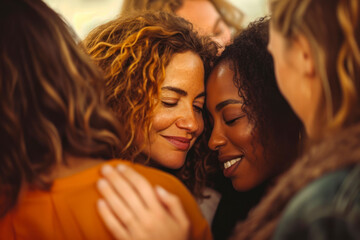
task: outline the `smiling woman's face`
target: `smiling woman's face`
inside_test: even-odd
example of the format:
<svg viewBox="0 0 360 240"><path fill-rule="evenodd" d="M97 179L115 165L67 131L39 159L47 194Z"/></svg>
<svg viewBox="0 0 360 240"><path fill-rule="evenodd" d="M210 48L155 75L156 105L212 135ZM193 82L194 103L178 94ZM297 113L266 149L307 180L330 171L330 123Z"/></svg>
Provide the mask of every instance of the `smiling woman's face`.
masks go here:
<svg viewBox="0 0 360 240"><path fill-rule="evenodd" d="M149 156L155 165L171 169L177 169L183 166L188 152L193 145L198 136L202 133L204 127L202 111L205 100L204 85L204 69L202 59L196 54L187 50L187 52L175 54L166 69L166 75L163 83L161 86L160 103L155 110L152 122L152 127L149 134L150 142L145 143L144 153ZM139 138L136 142L140 145L144 143L144 138Z"/></svg>
<svg viewBox="0 0 360 240"><path fill-rule="evenodd" d="M225 176L231 179L234 188L239 191L246 191L255 187L270 177L273 170L265 160L263 147L260 143L258 135L254 130L254 126L242 109L243 105L243 99L238 95L238 90L233 81L234 73L227 61L222 61L213 70L209 78L206 86L207 98L206 104L212 119L213 128L210 139L208 144L211 149L218 152L218 158L223 168L223 172Z"/></svg>

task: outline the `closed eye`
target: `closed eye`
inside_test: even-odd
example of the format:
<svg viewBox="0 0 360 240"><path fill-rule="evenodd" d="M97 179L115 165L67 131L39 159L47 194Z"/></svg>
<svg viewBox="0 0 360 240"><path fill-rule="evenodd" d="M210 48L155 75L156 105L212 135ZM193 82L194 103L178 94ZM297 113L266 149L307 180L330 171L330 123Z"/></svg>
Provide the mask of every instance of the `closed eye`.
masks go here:
<svg viewBox="0 0 360 240"><path fill-rule="evenodd" d="M162 101L163 106L167 107L168 108L177 106L178 103L176 102L168 102Z"/></svg>
<svg viewBox="0 0 360 240"><path fill-rule="evenodd" d="M202 113L203 112L203 108L196 105L193 105L194 111L198 113Z"/></svg>
<svg viewBox="0 0 360 240"><path fill-rule="evenodd" d="M234 125L237 121L238 120L246 116L244 115L237 117L227 121L225 121L225 124L230 126Z"/></svg>

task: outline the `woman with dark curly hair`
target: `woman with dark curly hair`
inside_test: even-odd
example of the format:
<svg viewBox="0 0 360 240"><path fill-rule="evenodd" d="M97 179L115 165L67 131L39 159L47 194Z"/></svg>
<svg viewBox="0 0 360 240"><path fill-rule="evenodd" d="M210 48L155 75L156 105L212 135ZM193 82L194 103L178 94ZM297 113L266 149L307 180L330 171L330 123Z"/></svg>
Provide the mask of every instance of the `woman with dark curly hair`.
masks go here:
<svg viewBox="0 0 360 240"><path fill-rule="evenodd" d="M41 0L14 0L2 2L0 10L0 50L2 58L0 62L0 195L0 239L113 239L101 221L96 210L96 203L100 196L95 185L104 186L104 181L99 180L101 172L106 175L110 174L106 166L122 164L122 177L126 178L132 167L142 175L137 179L135 187L142 187L144 177L153 185L161 186L156 193L147 193L146 203L150 206L157 206L153 214L157 216L162 215L171 226L158 225L154 227L165 229L161 235L152 236L152 239L166 239L166 231L179 237L188 237L192 239L211 239L210 230L190 192L176 178L161 171L127 161L112 159L120 149L123 138L121 126L105 102L103 76L87 55L80 51L64 21ZM166 200L168 209L164 210L161 205L155 202L159 197ZM128 188L120 186L120 191L127 195ZM178 210L173 206L177 201L182 203ZM164 214L169 210L174 213L170 216ZM137 203L131 199L128 199L132 205ZM123 211L123 217L130 217ZM184 209L186 213L182 214L179 210ZM103 205L100 201L99 208Z"/></svg>
<svg viewBox="0 0 360 240"><path fill-rule="evenodd" d="M200 197L205 183L205 176L201 161L202 157L197 141L204 129L203 118L203 106L205 101L204 78L210 68L210 62L216 54L217 46L207 37L201 37L192 29L192 25L182 18L163 12L147 12L116 19L98 27L89 34L83 43L88 52L97 65L101 67L105 74L106 96L107 105L111 107L121 123L122 135L125 139L120 146L122 150L119 157L158 168L176 175L191 191L196 197Z"/></svg>
<svg viewBox="0 0 360 240"><path fill-rule="evenodd" d="M269 20L261 19L252 23L228 46L216 61L206 84L206 90L207 96L206 103L212 127L211 135L209 139L209 147L218 154L218 161L225 177L230 179L235 190L229 188L226 182L218 187L222 194L222 198L216 213L212 227L215 239L226 239L237 221L245 219L250 209L256 205L275 178L292 164L297 155L299 146L299 136L301 129L301 123L281 94L276 84L272 57L267 51Z"/></svg>

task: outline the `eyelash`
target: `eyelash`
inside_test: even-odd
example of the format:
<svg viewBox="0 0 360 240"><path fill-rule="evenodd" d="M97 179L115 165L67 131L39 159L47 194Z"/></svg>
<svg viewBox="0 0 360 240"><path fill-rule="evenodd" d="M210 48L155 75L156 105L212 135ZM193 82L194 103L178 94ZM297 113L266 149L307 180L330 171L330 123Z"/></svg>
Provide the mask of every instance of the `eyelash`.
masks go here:
<svg viewBox="0 0 360 240"><path fill-rule="evenodd" d="M203 112L203 108L202 108L198 106L194 106L196 105L193 106L195 111L199 113L202 113Z"/></svg>
<svg viewBox="0 0 360 240"><path fill-rule="evenodd" d="M171 107L175 107L177 105L177 101L176 103L170 103L162 101L162 104L166 107L170 108Z"/></svg>
<svg viewBox="0 0 360 240"><path fill-rule="evenodd" d="M240 119L244 117L245 115L241 116L240 116L228 121L225 121L225 125L226 124L230 126L234 125L235 122Z"/></svg>
<svg viewBox="0 0 360 240"><path fill-rule="evenodd" d="M162 101L163 106L164 106L168 108L174 107L177 106L178 103L177 102L175 103L170 103ZM200 106L193 105L193 107L195 111L195 112L200 113L204 112L203 111L203 108L199 107Z"/></svg>

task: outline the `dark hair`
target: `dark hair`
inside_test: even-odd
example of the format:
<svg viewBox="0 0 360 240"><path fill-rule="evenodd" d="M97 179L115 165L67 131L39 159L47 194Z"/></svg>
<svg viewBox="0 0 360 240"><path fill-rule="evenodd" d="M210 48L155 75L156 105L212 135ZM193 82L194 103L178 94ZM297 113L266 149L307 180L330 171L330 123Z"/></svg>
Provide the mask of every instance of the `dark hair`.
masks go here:
<svg viewBox="0 0 360 240"><path fill-rule="evenodd" d="M297 156L299 145L299 134L301 130L301 123L281 94L277 86L272 58L270 54L267 50L267 46L269 37L268 30L269 20L266 18L262 18L253 22L239 35L235 38L233 43L225 48L224 52L216 60L214 65L227 61L234 72L234 83L238 90L239 96L243 99L244 103L242 109L247 115L250 122L254 123L253 133L256 131L264 148L264 156L270 161L277 158L279 173L290 165Z"/></svg>
<svg viewBox="0 0 360 240"><path fill-rule="evenodd" d="M0 215L4 215L9 209L15 205L21 188L25 183L28 187L46 190L52 183L44 178L56 164L65 164L64 153L78 157L111 158L119 143L118 134L119 125L112 113L105 109L105 104L103 100L103 86L102 76L86 55L80 51L66 25L56 13L40 0L13 0L2 2L0 13L0 49L2 60L0 64L0 93L1 97L0 120L0 184L1 206Z"/></svg>
<svg viewBox="0 0 360 240"><path fill-rule="evenodd" d="M136 146L135 139L138 134L149 137L154 111L157 106L160 92L160 88L165 78L165 69L175 54L190 51L198 55L202 59L206 76L210 69L210 64L217 52L217 45L207 37L201 36L193 31L192 24L180 17L164 12L147 11L121 17L95 28L86 38L83 43L89 54L102 69L105 73L106 95L107 103L113 110L118 117L122 127L122 135L126 137L120 157L138 162L143 161L141 152L144 146ZM183 168L175 171L177 175L196 196L201 191L199 186L205 176L197 177L197 165L200 157L194 151L195 145L189 152Z"/></svg>

